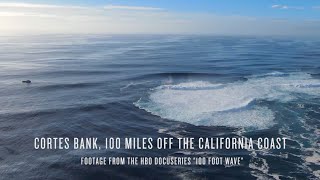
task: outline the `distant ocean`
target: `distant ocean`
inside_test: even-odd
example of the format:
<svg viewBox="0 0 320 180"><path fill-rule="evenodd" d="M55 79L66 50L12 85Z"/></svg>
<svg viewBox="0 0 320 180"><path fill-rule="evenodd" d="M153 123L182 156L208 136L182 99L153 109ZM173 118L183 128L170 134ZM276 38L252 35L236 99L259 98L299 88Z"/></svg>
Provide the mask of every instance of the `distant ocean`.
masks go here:
<svg viewBox="0 0 320 180"><path fill-rule="evenodd" d="M247 37L148 35L46 35L37 36L0 36L0 179L177 179L320 179L320 40L312 39L295 39L276 37ZM105 150L101 151L87 150L33 150L33 138L38 137L200 137L287 137L287 148L279 150L179 150L175 148L170 150ZM81 156L240 156L244 157L243 165L236 167L208 166L82 166L78 163ZM20 82L29 79L31 84Z"/></svg>

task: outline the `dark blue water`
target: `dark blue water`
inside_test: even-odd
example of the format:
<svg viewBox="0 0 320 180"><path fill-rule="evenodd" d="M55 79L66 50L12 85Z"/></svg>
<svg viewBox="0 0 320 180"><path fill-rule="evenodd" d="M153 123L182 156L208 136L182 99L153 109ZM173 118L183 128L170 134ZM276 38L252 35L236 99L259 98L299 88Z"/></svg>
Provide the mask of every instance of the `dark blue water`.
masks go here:
<svg viewBox="0 0 320 180"><path fill-rule="evenodd" d="M83 36L61 35L51 36L9 37L0 37L0 169L1 179L186 179L316 179L320 177L320 46L320 41L312 39L196 36L113 36L91 35ZM33 137L127 137L200 137L272 137L277 136L289 138L286 149L257 151L237 150L179 150L175 148L170 150L105 150L101 151L89 150L33 150ZM82 156L243 156L244 160L241 166L227 168L223 166L81 166L78 159ZM32 84L24 84L20 81L30 79Z"/></svg>

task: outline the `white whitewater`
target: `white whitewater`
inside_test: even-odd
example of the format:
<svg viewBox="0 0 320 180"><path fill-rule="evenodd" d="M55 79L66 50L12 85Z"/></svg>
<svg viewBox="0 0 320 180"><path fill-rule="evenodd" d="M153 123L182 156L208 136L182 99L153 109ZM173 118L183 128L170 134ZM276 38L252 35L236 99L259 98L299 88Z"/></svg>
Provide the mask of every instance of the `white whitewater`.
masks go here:
<svg viewBox="0 0 320 180"><path fill-rule="evenodd" d="M194 81L170 85L162 85L151 90L149 96L146 101L142 98L134 104L138 107L163 118L190 123L196 125L224 126L233 127L251 127L259 129L267 128L274 125L274 113L267 107L257 105L256 101L263 100L285 102L293 100L297 98L299 94L304 94L314 96L319 96L320 92L320 79L312 79L311 75L304 73L299 73L285 74L277 72L256 76L250 76L247 81L236 82L225 84L218 84L202 81Z"/></svg>

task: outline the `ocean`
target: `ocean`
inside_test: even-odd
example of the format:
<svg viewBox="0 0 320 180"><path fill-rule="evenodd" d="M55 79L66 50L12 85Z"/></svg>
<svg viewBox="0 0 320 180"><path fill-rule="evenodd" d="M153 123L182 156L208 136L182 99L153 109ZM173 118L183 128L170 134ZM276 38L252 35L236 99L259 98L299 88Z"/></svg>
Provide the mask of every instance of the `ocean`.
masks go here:
<svg viewBox="0 0 320 180"><path fill-rule="evenodd" d="M320 40L299 38L279 37L164 35L35 35L33 36L0 36L0 43L0 179L239 179L320 179ZM108 137L150 137L154 138L161 137L287 137L287 148L278 150L180 150L176 147L164 150L130 150L120 149L88 150L34 150L34 137L97 137L102 139ZM84 166L79 163L80 156L102 156L113 157L146 156L150 157L165 156L240 156L244 158L241 166L234 167L216 166L127 166ZM22 83L23 80L32 80L30 84Z"/></svg>

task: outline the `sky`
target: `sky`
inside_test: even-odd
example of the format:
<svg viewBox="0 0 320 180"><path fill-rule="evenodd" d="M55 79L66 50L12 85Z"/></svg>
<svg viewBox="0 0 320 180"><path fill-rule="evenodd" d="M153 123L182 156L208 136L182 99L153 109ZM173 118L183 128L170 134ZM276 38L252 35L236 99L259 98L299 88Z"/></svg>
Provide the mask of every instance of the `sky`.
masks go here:
<svg viewBox="0 0 320 180"><path fill-rule="evenodd" d="M47 33L62 34L78 33L91 34L200 34L234 35L274 35L315 36L320 37L320 0L85 0L53 0L49 1L41 0L26 0L16 1L0 0L0 34L43 34Z"/></svg>

